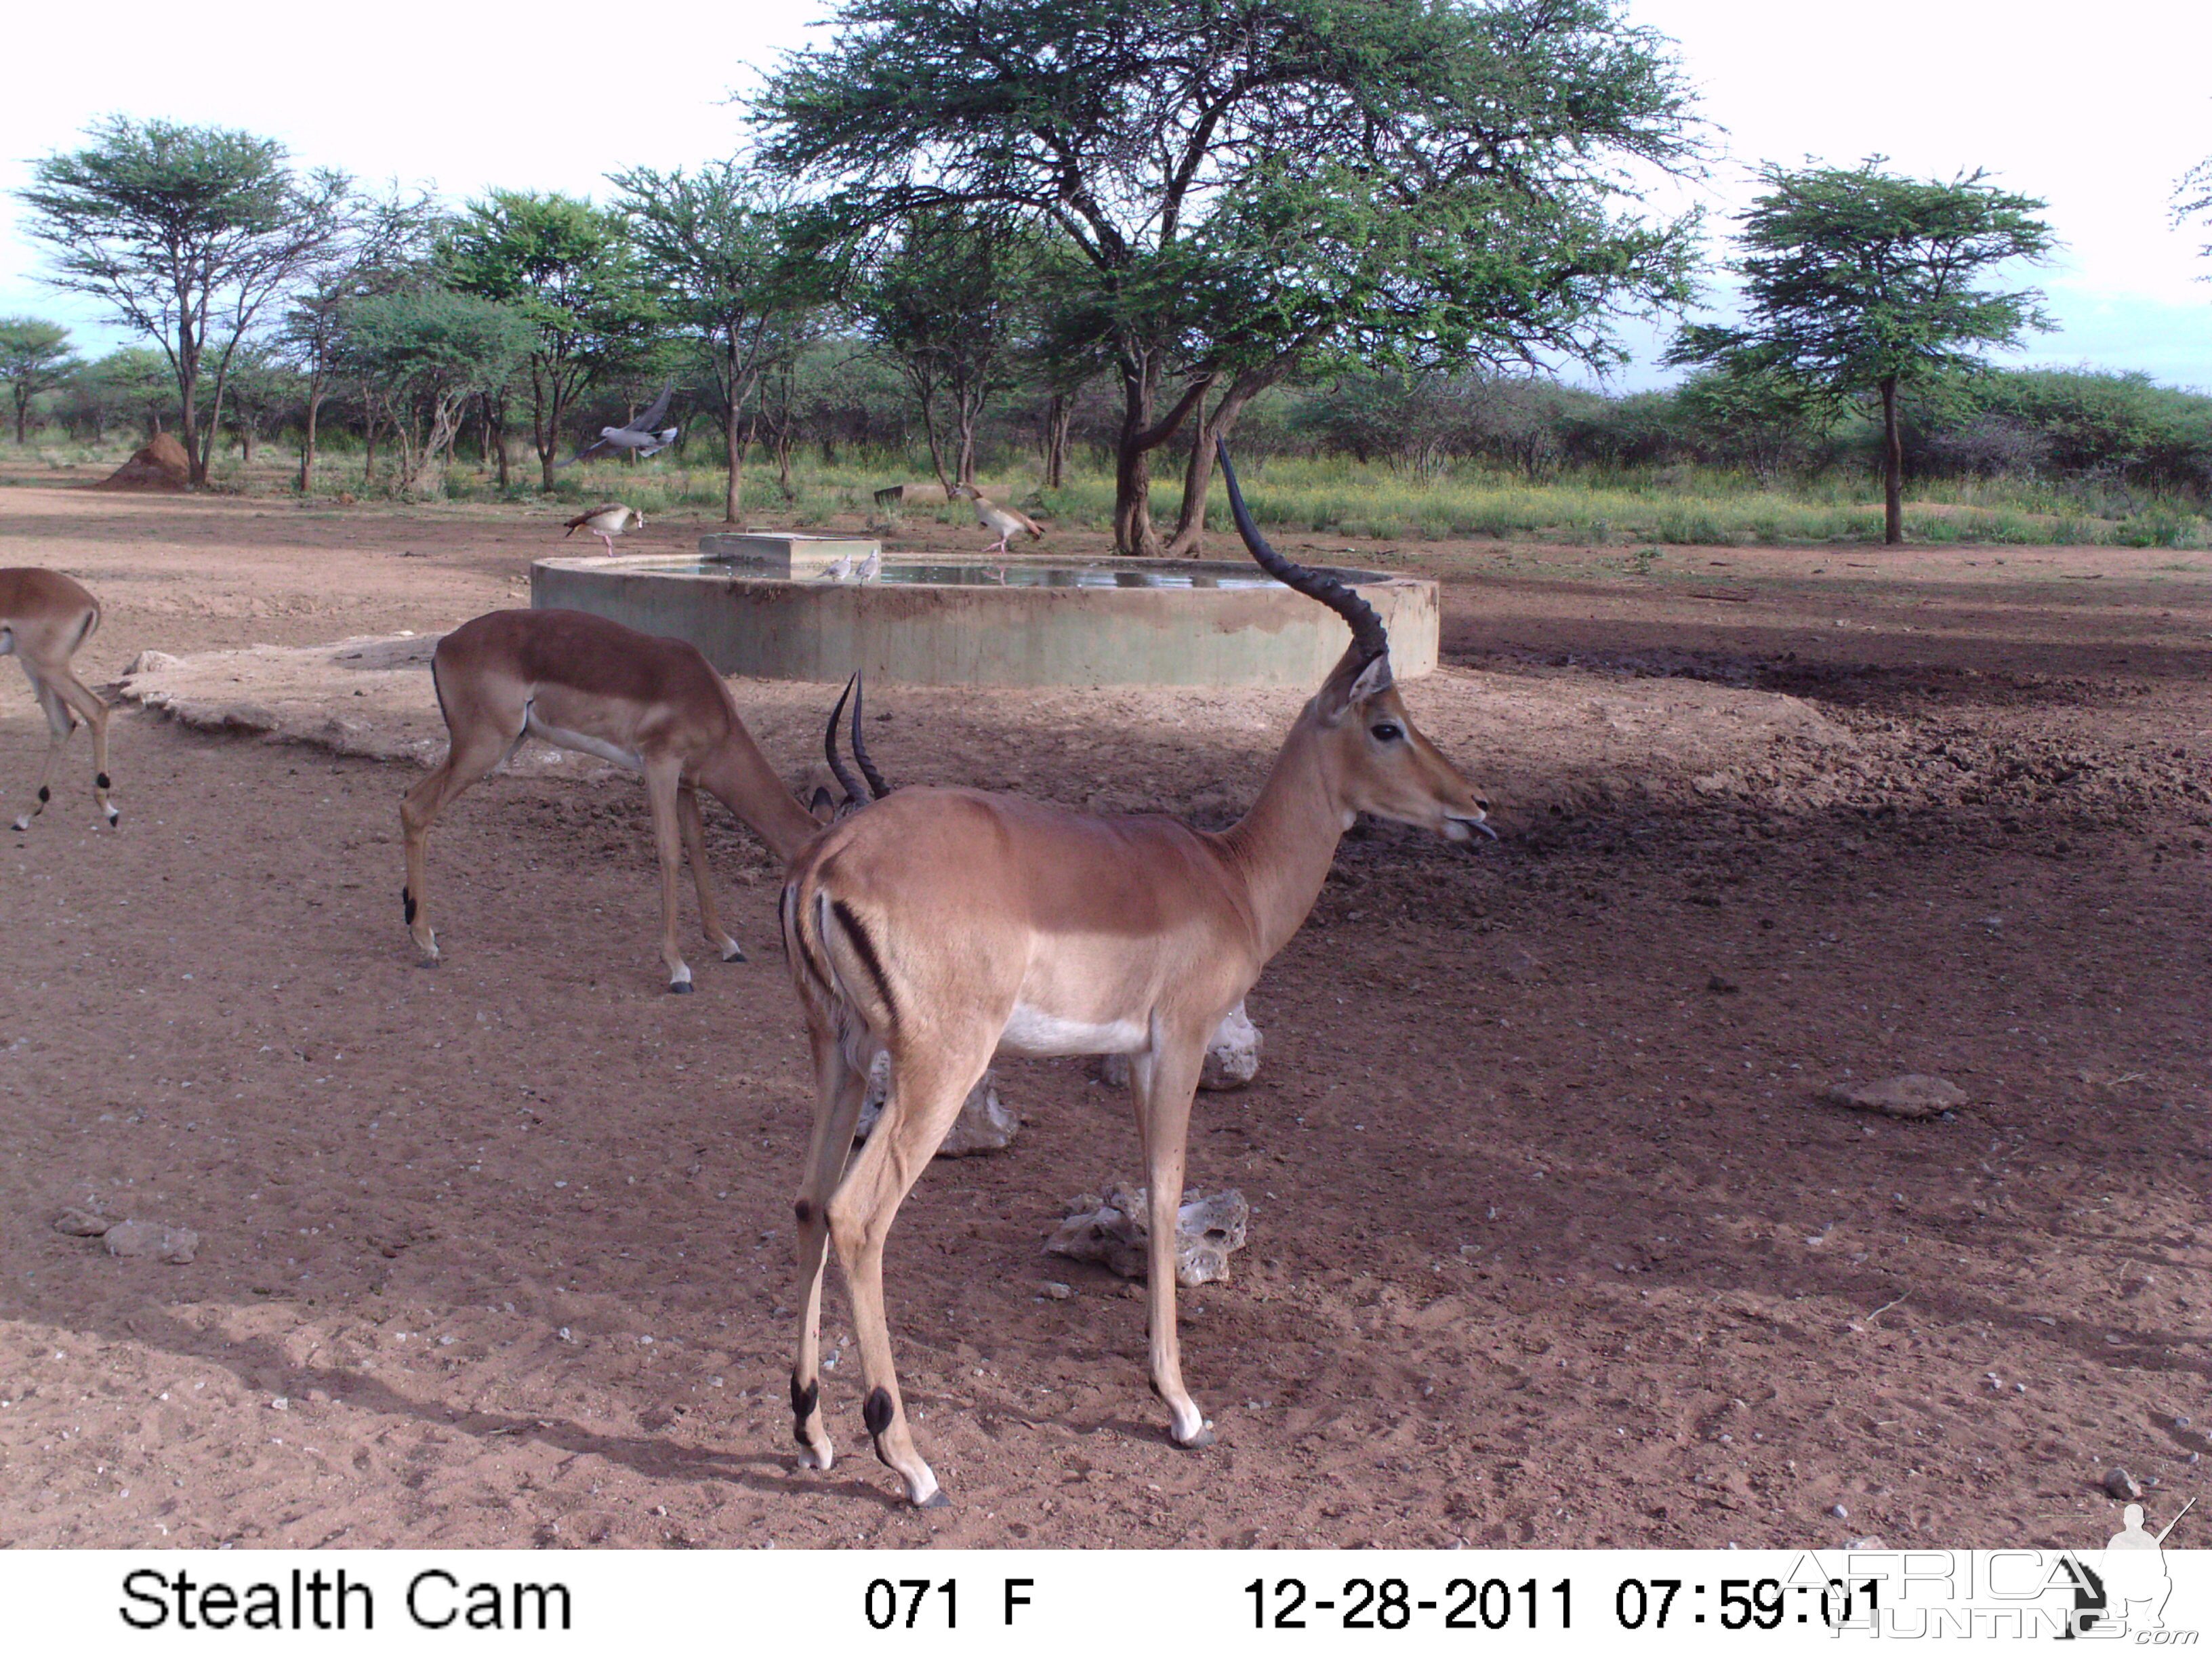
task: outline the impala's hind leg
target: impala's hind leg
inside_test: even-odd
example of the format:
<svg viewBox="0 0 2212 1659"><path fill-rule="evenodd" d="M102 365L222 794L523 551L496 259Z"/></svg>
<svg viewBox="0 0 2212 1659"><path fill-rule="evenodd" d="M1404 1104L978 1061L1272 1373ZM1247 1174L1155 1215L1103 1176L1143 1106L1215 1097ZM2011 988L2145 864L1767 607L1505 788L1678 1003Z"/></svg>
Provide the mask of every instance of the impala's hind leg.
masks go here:
<svg viewBox="0 0 2212 1659"><path fill-rule="evenodd" d="M44 683L34 682L51 724L56 730L56 739L48 752L46 769L50 773L70 732L69 710L82 719L91 732L94 765L94 792L96 806L111 828L119 822L119 812L108 800L110 781L107 769L109 708L99 697L65 667L51 673ZM40 804L46 799L46 781L41 777Z"/></svg>
<svg viewBox="0 0 2212 1659"><path fill-rule="evenodd" d="M933 1156L991 1058L998 1025L965 1043L933 1043L930 1052L895 1053L891 1095L867 1140L830 1201L829 1229L848 1285L867 1393L862 1415L879 1459L901 1477L910 1503L936 1508L949 1501L913 1443L892 1358L883 1290L883 1255L887 1236L902 1201Z"/></svg>
<svg viewBox="0 0 2212 1659"><path fill-rule="evenodd" d="M27 830L32 820L42 811L51 799L51 781L57 763L74 729L75 719L67 705L51 684L31 672L27 661L24 666L33 690L50 727L50 743L43 760L32 803L13 819L12 828L18 832Z"/></svg>
<svg viewBox="0 0 2212 1659"><path fill-rule="evenodd" d="M846 1053L837 1036L810 1010L810 1027L817 1079L817 1104L802 1184L793 1206L797 1228L800 1330L791 1382L795 1438L815 1468L827 1470L834 1462L834 1449L820 1410L818 1371L820 1320L830 1228L830 1202L847 1164L866 1088L866 1075Z"/></svg>

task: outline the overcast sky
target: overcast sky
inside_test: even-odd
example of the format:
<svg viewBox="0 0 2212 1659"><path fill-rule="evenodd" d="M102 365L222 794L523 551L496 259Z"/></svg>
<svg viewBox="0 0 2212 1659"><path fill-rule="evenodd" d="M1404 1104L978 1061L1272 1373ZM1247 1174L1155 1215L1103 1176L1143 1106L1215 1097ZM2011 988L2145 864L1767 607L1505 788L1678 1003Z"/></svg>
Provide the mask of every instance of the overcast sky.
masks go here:
<svg viewBox="0 0 2212 1659"><path fill-rule="evenodd" d="M301 164L337 166L364 179L433 184L453 202L496 186L605 195L604 173L631 167L693 164L732 153L741 130L730 99L784 50L823 38L806 26L827 9L814 0L664 0L621 14L391 1L356 9L233 0L211 15L137 0L112 0L88 15L42 4L11 19L8 47L17 66L0 103L0 313L33 313L70 323L94 352L124 340L87 304L40 285L40 250L20 234L15 199L37 157L76 147L87 124L107 112L231 126L282 140ZM1878 152L1900 173L1944 178L1981 167L2002 187L2043 198L2064 249L2050 265L2017 276L2044 288L2061 328L2002 361L2146 371L2162 381L2212 390L2212 264L2198 253L2212 226L2170 227L2170 194L2182 173L2212 153L2212 6L2197 0L2112 0L2093 8L1951 0L1857 0L1847 7L1787 8L1740 0L1629 0L1630 17L1673 38L1729 155L1708 182L1660 205L1705 204L1719 252L1760 161L1851 163ZM1613 383L1632 389L1672 378L1651 367L1666 328L1630 329L1640 361Z"/></svg>

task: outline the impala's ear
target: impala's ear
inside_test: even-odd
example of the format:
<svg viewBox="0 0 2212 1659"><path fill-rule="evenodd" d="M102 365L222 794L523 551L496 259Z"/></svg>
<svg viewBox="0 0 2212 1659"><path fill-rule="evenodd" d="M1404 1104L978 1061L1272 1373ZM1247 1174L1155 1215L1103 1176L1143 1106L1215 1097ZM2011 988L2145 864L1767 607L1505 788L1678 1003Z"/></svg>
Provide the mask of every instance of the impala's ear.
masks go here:
<svg viewBox="0 0 2212 1659"><path fill-rule="evenodd" d="M834 799L826 787L817 786L808 805L808 810L811 815L825 823L833 821L835 815Z"/></svg>
<svg viewBox="0 0 2212 1659"><path fill-rule="evenodd" d="M1318 698L1323 720L1334 724L1351 709L1394 684L1387 653L1361 661L1356 646L1340 659L1322 688Z"/></svg>
<svg viewBox="0 0 2212 1659"><path fill-rule="evenodd" d="M1362 702L1392 686L1394 681L1388 653L1375 657L1361 672L1352 684L1348 694L1348 701L1354 703Z"/></svg>

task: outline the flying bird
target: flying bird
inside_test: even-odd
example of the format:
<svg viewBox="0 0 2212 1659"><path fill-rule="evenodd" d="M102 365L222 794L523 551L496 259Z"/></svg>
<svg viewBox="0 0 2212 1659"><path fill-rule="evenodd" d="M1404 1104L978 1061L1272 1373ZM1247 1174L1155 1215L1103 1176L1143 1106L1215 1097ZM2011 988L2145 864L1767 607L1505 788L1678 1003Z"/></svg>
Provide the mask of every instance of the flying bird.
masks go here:
<svg viewBox="0 0 2212 1659"><path fill-rule="evenodd" d="M614 553L613 538L630 528L642 529L646 522L642 514L619 502L611 502L598 507L566 521L565 538L579 529L586 529L599 536L605 544L609 556Z"/></svg>
<svg viewBox="0 0 2212 1659"><path fill-rule="evenodd" d="M973 504L980 524L998 532L999 541L985 551L1004 554L1009 551L1008 540L1013 533L1024 532L1035 538L1042 538L1043 530L1033 520L1018 510L994 503L970 483L954 485L952 493L967 497Z"/></svg>
<svg viewBox="0 0 2212 1659"><path fill-rule="evenodd" d="M574 464L602 449L633 451L641 459L647 458L674 442L681 428L672 427L656 430L656 424L665 415L672 394L672 382L668 384L647 411L624 426L602 428L597 441L581 448L560 466Z"/></svg>

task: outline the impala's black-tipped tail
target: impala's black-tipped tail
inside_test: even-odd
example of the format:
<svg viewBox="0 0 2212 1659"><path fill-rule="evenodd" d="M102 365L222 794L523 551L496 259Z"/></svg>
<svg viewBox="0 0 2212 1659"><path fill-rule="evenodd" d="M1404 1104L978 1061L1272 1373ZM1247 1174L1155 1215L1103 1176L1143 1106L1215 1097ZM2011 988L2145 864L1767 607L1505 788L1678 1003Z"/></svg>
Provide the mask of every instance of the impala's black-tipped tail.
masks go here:
<svg viewBox="0 0 2212 1659"><path fill-rule="evenodd" d="M1217 440L1217 451L1237 527L1254 560L1275 579L1336 611L1351 629L1356 647L1368 661L1387 653L1389 642L1382 619L1369 603L1339 580L1295 563L1273 550L1259 531L1244 502L1224 440Z"/></svg>

